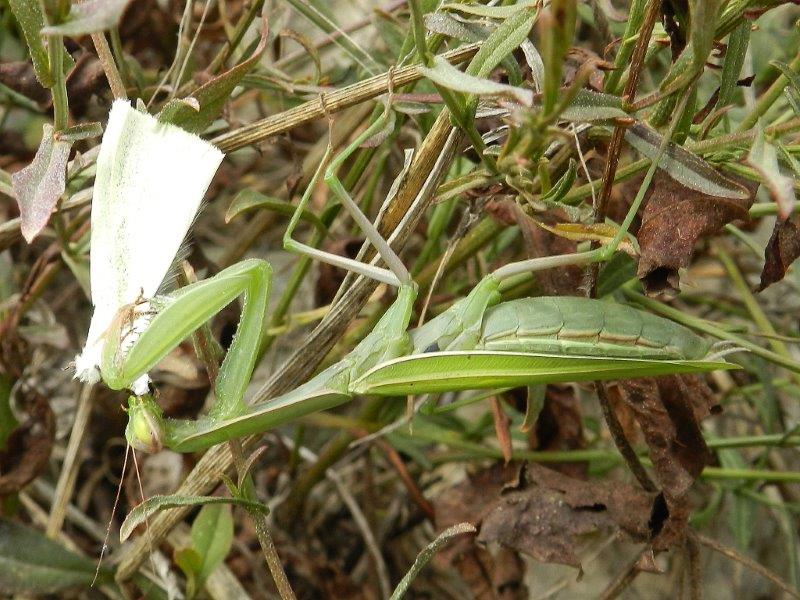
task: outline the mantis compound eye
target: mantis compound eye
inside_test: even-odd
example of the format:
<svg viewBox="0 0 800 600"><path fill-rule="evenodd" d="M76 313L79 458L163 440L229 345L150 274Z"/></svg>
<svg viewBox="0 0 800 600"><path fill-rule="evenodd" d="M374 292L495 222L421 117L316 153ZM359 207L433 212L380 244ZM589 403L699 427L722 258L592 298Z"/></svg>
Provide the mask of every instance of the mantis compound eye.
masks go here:
<svg viewBox="0 0 800 600"><path fill-rule="evenodd" d="M125 432L128 443L134 448L149 453L159 452L164 446L164 423L162 411L151 395L129 396L128 421Z"/></svg>

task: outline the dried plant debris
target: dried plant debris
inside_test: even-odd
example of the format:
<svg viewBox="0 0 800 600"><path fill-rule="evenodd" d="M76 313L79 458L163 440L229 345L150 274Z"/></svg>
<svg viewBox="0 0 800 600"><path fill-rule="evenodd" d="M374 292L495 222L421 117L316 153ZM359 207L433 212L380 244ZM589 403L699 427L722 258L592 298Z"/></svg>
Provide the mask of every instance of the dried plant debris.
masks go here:
<svg viewBox="0 0 800 600"><path fill-rule="evenodd" d="M797 217L792 217L785 220L777 219L772 233L764 251L764 266L761 274L760 281L757 291L761 291L784 278L789 267L800 255L800 229L797 222Z"/></svg>
<svg viewBox="0 0 800 600"><path fill-rule="evenodd" d="M55 431L55 416L46 398L37 394L29 394L25 411L28 418L11 431L0 450L0 497L7 496L17 493L42 473L47 467L54 441Z"/></svg>
<svg viewBox="0 0 800 600"><path fill-rule="evenodd" d="M700 376L675 375L633 380L620 381L615 390L632 409L647 444L659 486L668 497L681 497L685 495L703 470L713 459L702 435L700 421L710 414L715 404L714 394Z"/></svg>
<svg viewBox="0 0 800 600"><path fill-rule="evenodd" d="M532 463L521 470L519 480L513 487L507 487L481 518L478 541L485 544L495 542L528 555L539 561L580 566L581 537L591 533L619 531L629 539L641 542L650 538L648 523L653 500L651 496L633 487L617 483L587 482L567 477L544 467Z"/></svg>
<svg viewBox="0 0 800 600"><path fill-rule="evenodd" d="M638 265L637 275L649 295L667 294L674 295L680 290L678 270L688 266L699 241L718 232L725 224L738 220L747 220L754 196L749 193L746 198L733 198L711 195L686 187L660 171L655 176L646 196L646 202L637 236L641 253Z"/></svg>

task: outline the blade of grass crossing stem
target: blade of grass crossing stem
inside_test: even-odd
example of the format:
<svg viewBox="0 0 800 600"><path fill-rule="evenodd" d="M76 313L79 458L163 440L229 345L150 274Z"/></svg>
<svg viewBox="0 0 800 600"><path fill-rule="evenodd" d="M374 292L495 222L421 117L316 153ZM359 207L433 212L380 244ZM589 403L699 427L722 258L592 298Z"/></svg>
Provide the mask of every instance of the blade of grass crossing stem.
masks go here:
<svg viewBox="0 0 800 600"><path fill-rule="evenodd" d="M470 523L460 523L449 528L444 531L432 542L420 552L411 568L406 574L395 589L389 600L399 600L404 597L410 585L424 567L445 543L455 536L467 533L472 533L476 532L476 528Z"/></svg>

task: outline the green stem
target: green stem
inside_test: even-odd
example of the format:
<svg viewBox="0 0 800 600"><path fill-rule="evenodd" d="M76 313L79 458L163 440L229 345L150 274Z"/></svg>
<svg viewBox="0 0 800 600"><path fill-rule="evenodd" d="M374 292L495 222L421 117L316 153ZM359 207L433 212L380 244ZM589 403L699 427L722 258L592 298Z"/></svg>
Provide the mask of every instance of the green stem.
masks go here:
<svg viewBox="0 0 800 600"><path fill-rule="evenodd" d="M232 36L226 42L212 61L208 68L209 73L215 73L224 64L241 42L245 33L249 28L256 16L261 10L264 4L264 0L256 0L251 2L246 12L238 21Z"/></svg>
<svg viewBox="0 0 800 600"><path fill-rule="evenodd" d="M795 373L800 373L800 363L782 356L759 346L712 323L697 318L677 309L668 306L662 303L646 297L632 290L629 285L620 288L626 298L651 310L686 326L721 339L731 341L756 355L781 366Z"/></svg>
<svg viewBox="0 0 800 600"><path fill-rule="evenodd" d="M68 122L68 103L64 73L63 62L64 58L63 53L63 37L58 35L54 35L49 38L48 50L51 74L53 83L50 89L52 95L52 99L54 112L54 123L53 127L56 132L64 130L67 126Z"/></svg>
<svg viewBox="0 0 800 600"><path fill-rule="evenodd" d="M424 66L429 67L433 66L433 56L428 47L425 39L426 35L423 19L422 11L418 0L408 0L408 6L411 14L411 18L414 40L418 55Z"/></svg>

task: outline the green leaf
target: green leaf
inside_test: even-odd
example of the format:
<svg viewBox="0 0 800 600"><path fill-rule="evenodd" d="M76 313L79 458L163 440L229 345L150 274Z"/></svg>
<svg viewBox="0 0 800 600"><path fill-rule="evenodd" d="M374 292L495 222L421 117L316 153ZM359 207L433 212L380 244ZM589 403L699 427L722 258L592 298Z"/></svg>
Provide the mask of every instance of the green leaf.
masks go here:
<svg viewBox="0 0 800 600"><path fill-rule="evenodd" d="M225 222L228 223L240 214L252 210L261 208L272 211L285 216L292 216L295 212L296 208L287 201L265 195L250 189L243 189L235 197L225 215ZM316 215L309 211L305 210L301 212L300 219L310 224L323 236L327 236L327 227Z"/></svg>
<svg viewBox="0 0 800 600"><path fill-rule="evenodd" d="M46 124L43 127L43 136L33 161L30 165L12 175L12 186L20 210L22 235L29 244L48 223L51 214L57 202L65 190L66 180L66 168L71 146L71 142L55 138L52 125Z"/></svg>
<svg viewBox="0 0 800 600"><path fill-rule="evenodd" d="M739 549L743 551L747 550L752 539L755 511L755 504L753 500L738 492L733 488L727 496L730 501L728 517L728 524L733 534ZM718 450L718 456L722 467L728 469L743 470L750 467L737 450L727 449Z"/></svg>
<svg viewBox="0 0 800 600"><path fill-rule="evenodd" d="M546 385L542 384L527 386L526 411L522 422L520 426L520 431L527 432L531 430L535 425L538 418L545 404L545 399Z"/></svg>
<svg viewBox="0 0 800 600"><path fill-rule="evenodd" d="M474 533L477 531L474 525L470 523L461 523L452 526L440 533L435 540L434 540L420 552L411 568L404 576L391 595L390 600L400 600L406 593L410 585L419 573L436 553L452 538L456 536L468 533Z"/></svg>
<svg viewBox="0 0 800 600"><path fill-rule="evenodd" d="M689 6L691 22L690 42L693 47L693 59L695 69L701 72L712 49L716 31L718 13L722 4L722 0L693 0Z"/></svg>
<svg viewBox="0 0 800 600"><path fill-rule="evenodd" d="M188 104L170 105L169 111L158 115L159 121L171 123L193 133L201 133L217 118L231 94L247 72L257 64L266 46L267 38L267 27L263 26L260 42L251 56L236 66L196 89L187 100L194 99L199 105L199 110Z"/></svg>
<svg viewBox="0 0 800 600"><path fill-rule="evenodd" d="M479 4L468 4L448 3L441 6L442 10L450 10L481 17L500 19L506 19L519 13L520 11L531 8L538 8L539 2L527 2L523 1L514 5L504 6L486 6Z"/></svg>
<svg viewBox="0 0 800 600"><path fill-rule="evenodd" d="M425 28L432 32L437 33L466 42L484 42L491 34L490 30L476 23L457 20L448 14L438 12L431 14L426 14L424 18ZM523 81L519 66L512 56L507 56L500 62L508 74L509 84L518 85Z"/></svg>
<svg viewBox="0 0 800 600"><path fill-rule="evenodd" d="M72 143L83 140L96 138L102 135L103 131L102 125L98 122L91 122L75 125L55 133L56 139L67 142Z"/></svg>
<svg viewBox="0 0 800 600"><path fill-rule="evenodd" d="M559 115L561 119L578 122L588 122L608 120L619 118L627 118L631 116L623 110L621 99L617 96L596 92L583 88L578 90L574 98L565 110Z"/></svg>
<svg viewBox="0 0 800 600"><path fill-rule="evenodd" d="M501 61L518 47L526 40L531 29L539 14L538 6L533 7L526 5L503 22L486 40L473 58L466 70L467 74L480 78L486 78Z"/></svg>
<svg viewBox="0 0 800 600"><path fill-rule="evenodd" d="M577 163L574 159L570 159L567 170L562 176L550 189L547 193L542 195L541 200L544 202L560 202L563 197L569 192L577 176Z"/></svg>
<svg viewBox="0 0 800 600"><path fill-rule="evenodd" d="M526 106L531 106L533 102L533 91L495 82L490 80L473 76L463 72L453 66L445 59L440 56L435 56L433 68L419 67L419 71L426 77L435 83L448 89L478 96L509 97Z"/></svg>
<svg viewBox="0 0 800 600"><path fill-rule="evenodd" d="M688 150L671 142L659 163L659 168L663 169L671 178L689 188L711 196L735 199L744 199L749 197L749 192L741 186L720 174L701 158ZM626 130L625 137L629 144L644 156L652 160L657 154L662 141L662 136L654 130L640 122Z"/></svg>
<svg viewBox="0 0 800 600"><path fill-rule="evenodd" d="M21 29L29 51L37 80L45 87L49 87L53 84L49 63L48 53L45 47L40 33L45 23L41 2L32 0L8 0L11 10Z"/></svg>
<svg viewBox="0 0 800 600"><path fill-rule="evenodd" d="M458 20L446 13L438 12L424 15L424 22L426 30L436 33L464 42L477 42L486 38L489 34L485 28L478 24L467 21Z"/></svg>
<svg viewBox="0 0 800 600"><path fill-rule="evenodd" d="M796 114L800 116L800 77L797 72L793 71L789 65L780 61L772 61L770 64L776 67L781 71L783 76L787 79L789 84L784 90L786 97Z"/></svg>
<svg viewBox="0 0 800 600"><path fill-rule="evenodd" d="M736 89L736 85L741 73L750 39L751 25L749 20L744 19L740 25L730 34L724 61L719 92L716 104L717 108L723 107L731 103Z"/></svg>
<svg viewBox="0 0 800 600"><path fill-rule="evenodd" d="M539 24L541 53L545 69L543 85L543 112L548 115L557 104L560 91L562 76L562 67L566 53L572 44L575 32L577 13L576 0L551 0L549 11Z"/></svg>
<svg viewBox="0 0 800 600"><path fill-rule="evenodd" d="M199 575L202 569L203 560L199 552L195 548L188 547L176 550L173 555L174 560L186 577L186 597L190 600L195 597L202 585L199 581Z"/></svg>
<svg viewBox="0 0 800 600"><path fill-rule="evenodd" d="M172 508L191 506L199 506L211 504L234 504L267 513L267 508L260 503L239 498L211 496L186 496L185 495L157 495L149 498L134 508L127 516L120 529L120 542L126 541L136 527L144 522L151 516L160 510Z"/></svg>
<svg viewBox="0 0 800 600"><path fill-rule="evenodd" d="M234 526L230 505L215 504L203 506L192 524L191 535L193 548L201 555L201 567L198 572L198 587L202 587L205 581L217 566L225 559L232 545L234 530Z"/></svg>
<svg viewBox="0 0 800 600"><path fill-rule="evenodd" d="M111 29L117 26L130 0L85 0L81 2L72 4L70 11L63 23L42 28L42 33L46 35L58 35L75 37Z"/></svg>
<svg viewBox="0 0 800 600"><path fill-rule="evenodd" d="M37 530L11 521L0 519L0 590L6 594L55 594L76 586L87 586L94 579L96 568L95 561L87 559L69 551ZM101 582L110 580L111 574L108 569L101 569L99 578Z"/></svg>

